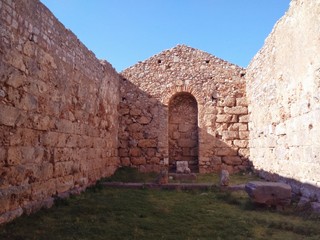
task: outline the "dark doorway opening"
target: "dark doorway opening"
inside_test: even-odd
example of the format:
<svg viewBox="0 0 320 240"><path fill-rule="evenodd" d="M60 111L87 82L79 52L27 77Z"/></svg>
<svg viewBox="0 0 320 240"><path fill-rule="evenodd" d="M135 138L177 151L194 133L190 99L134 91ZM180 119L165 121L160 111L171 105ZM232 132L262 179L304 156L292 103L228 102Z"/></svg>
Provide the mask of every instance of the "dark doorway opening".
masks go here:
<svg viewBox="0 0 320 240"><path fill-rule="evenodd" d="M198 153L199 149L198 144L198 107L196 99L189 93L182 92L177 94L172 97L169 103L169 124L168 128L169 144L169 172L176 172L176 165L177 161L187 161L191 172L199 172L198 161Z"/></svg>

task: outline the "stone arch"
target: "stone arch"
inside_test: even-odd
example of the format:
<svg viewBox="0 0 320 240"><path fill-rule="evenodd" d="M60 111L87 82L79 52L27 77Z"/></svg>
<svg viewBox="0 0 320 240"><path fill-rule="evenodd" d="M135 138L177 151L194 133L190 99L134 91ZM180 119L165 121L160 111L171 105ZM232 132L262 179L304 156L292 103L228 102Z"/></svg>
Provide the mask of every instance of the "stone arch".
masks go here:
<svg viewBox="0 0 320 240"><path fill-rule="evenodd" d="M187 92L180 92L173 95L170 100L168 104L169 109L168 120L168 136L169 158L169 171L176 171L176 163L179 161L187 161L189 167L192 172L199 172L199 145L198 110L198 104L196 98L191 94Z"/></svg>
<svg viewBox="0 0 320 240"><path fill-rule="evenodd" d="M174 95L181 93L188 93L193 96L198 104L200 105L204 104L202 96L203 95L196 90L190 85L182 85L178 86L176 85L166 89L166 93L163 98L162 101L164 105L168 106L170 101Z"/></svg>

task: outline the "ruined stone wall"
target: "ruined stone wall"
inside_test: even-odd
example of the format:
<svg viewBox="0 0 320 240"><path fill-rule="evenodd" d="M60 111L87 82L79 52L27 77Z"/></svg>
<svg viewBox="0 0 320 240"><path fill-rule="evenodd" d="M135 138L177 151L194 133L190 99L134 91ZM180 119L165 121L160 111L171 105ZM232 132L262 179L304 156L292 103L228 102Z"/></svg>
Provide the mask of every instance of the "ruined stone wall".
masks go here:
<svg viewBox="0 0 320 240"><path fill-rule="evenodd" d="M264 46L249 65L247 73L247 94L249 103L250 121L250 155L255 167L263 171L265 177L274 180L282 179L292 184L295 192L311 199L320 200L319 188L320 184L320 167L319 163L320 155L320 65L319 57L320 53L319 37L320 33L320 1L293 0L287 13L276 25L266 41Z"/></svg>
<svg viewBox="0 0 320 240"><path fill-rule="evenodd" d="M127 166L138 166L141 171L158 171L162 167L174 166L177 159L169 159L169 143L178 145L175 151L179 152L174 156L182 156L182 160L195 161L190 158L198 155L197 163L199 172L211 172L226 168L231 172L245 169L248 165L248 151L247 146L249 134L247 124L248 118L245 91L244 73L242 69L204 52L185 46L178 45L177 47L167 50L127 69L122 72L123 79L120 85L121 100L120 105L119 154L121 158L121 164ZM178 95L183 98L180 102L188 102L188 96L194 97L197 103L198 112L196 117L198 136L194 134L189 120L173 119L186 114L193 115L188 106L180 106L186 109L178 114L170 116L169 109L171 100ZM192 138L198 138L198 146L193 146ZM168 129L169 121L180 125L171 124L171 129Z"/></svg>
<svg viewBox="0 0 320 240"><path fill-rule="evenodd" d="M119 163L117 153L118 118L117 109L119 94L118 88L119 76L113 68L106 62L101 62L68 30L38 1L23 1L1 0L0 5L0 207L0 224L22 214L23 211L28 213L37 209L42 206L50 206L54 197L70 191L83 189L102 177L112 174Z"/></svg>

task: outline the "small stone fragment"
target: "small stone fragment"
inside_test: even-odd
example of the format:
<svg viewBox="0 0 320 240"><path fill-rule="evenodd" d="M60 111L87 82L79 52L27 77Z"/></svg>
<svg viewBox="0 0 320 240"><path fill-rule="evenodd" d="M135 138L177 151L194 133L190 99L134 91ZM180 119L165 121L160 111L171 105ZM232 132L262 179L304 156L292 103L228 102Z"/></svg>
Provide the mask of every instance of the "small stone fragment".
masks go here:
<svg viewBox="0 0 320 240"><path fill-rule="evenodd" d="M5 91L1 89L0 90L0 97L5 97L6 95Z"/></svg>
<svg viewBox="0 0 320 240"><path fill-rule="evenodd" d="M222 170L220 176L220 186L228 186L230 181L229 172L226 170Z"/></svg>
<svg viewBox="0 0 320 240"><path fill-rule="evenodd" d="M169 179L168 172L167 170L161 170L155 181L158 184L167 184Z"/></svg>

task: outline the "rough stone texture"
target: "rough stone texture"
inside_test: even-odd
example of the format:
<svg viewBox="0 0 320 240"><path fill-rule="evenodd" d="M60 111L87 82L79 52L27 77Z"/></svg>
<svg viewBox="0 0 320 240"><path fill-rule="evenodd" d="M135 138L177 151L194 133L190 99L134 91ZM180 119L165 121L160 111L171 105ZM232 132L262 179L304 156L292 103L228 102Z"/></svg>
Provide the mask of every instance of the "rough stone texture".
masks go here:
<svg viewBox="0 0 320 240"><path fill-rule="evenodd" d="M84 188L102 177L112 174L119 164L117 147L118 123L117 107L119 100L119 76L108 62L101 62L68 30L38 1L23 1L1 0L0 5L0 207L0 223L5 222L19 216L24 212L29 213L44 206L51 207L53 196L58 196L65 192L73 191Z"/></svg>
<svg viewBox="0 0 320 240"><path fill-rule="evenodd" d="M207 172L218 172L224 166L230 173L245 169L249 166L247 144L248 140L247 105L245 91L244 70L235 65L228 63L209 54L183 45L179 45L171 49L162 52L121 72L123 78L120 87L121 100L120 105L119 153L123 165L134 166L152 171L158 171L169 163L170 169L174 169L176 161L183 160L188 161L192 171ZM136 157L140 158L139 162L134 161Z"/></svg>
<svg viewBox="0 0 320 240"><path fill-rule="evenodd" d="M292 196L291 191L291 186L287 184L278 182L266 182L252 181L254 182L250 182L245 185L245 189L248 194L253 202L270 206L282 207L290 204Z"/></svg>
<svg viewBox="0 0 320 240"><path fill-rule="evenodd" d="M291 184L294 192L308 198L320 200L319 188L320 184L320 167L319 163L320 151L320 65L319 57L320 51L319 37L320 33L320 1L293 0L287 13L275 26L272 32L267 39L264 46L255 57L249 66L247 72L247 92L250 116L250 158L256 169L263 170L262 175L268 179L278 180L279 178Z"/></svg>

